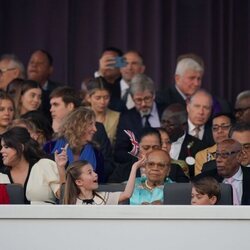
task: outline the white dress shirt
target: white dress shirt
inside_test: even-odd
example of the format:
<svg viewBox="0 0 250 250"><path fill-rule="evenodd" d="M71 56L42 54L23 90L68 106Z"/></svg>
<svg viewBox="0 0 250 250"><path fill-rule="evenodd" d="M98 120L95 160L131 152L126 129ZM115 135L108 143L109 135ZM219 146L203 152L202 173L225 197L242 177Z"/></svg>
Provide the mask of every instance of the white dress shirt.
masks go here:
<svg viewBox="0 0 250 250"><path fill-rule="evenodd" d="M121 94L121 98L123 97L129 88L130 87L127 82L123 79L122 78L120 82ZM132 109L135 105L133 100L131 94L128 94L126 105L126 106L128 109Z"/></svg>
<svg viewBox="0 0 250 250"><path fill-rule="evenodd" d="M178 139L178 140L172 143L171 146L170 153L170 157L173 159L178 160L181 149L181 147L185 138L185 134L186 136L185 132L184 135L179 138Z"/></svg>
<svg viewBox="0 0 250 250"><path fill-rule="evenodd" d="M243 175L241 167L240 167L238 171L230 178L231 180L232 181L228 181L228 178L225 178L223 181L223 183L231 184L233 189L235 189L236 194L238 198L239 203L241 204L241 200L243 192Z"/></svg>

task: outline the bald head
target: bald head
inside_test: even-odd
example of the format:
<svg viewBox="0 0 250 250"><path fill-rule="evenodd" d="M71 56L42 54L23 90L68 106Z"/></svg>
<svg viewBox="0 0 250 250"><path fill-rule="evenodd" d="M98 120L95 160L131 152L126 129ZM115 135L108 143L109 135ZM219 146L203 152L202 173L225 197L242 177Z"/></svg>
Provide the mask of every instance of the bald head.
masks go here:
<svg viewBox="0 0 250 250"><path fill-rule="evenodd" d="M217 144L216 157L216 161L218 174L224 178L229 178L233 176L239 169L240 168L241 152L242 148L241 144L237 141L233 139L229 138L230 139L226 139L221 142Z"/></svg>

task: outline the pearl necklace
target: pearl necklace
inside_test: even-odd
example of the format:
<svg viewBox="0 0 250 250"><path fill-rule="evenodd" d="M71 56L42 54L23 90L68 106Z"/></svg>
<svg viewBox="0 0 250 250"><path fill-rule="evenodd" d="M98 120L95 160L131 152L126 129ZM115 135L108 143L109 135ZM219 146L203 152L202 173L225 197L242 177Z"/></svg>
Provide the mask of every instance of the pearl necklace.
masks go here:
<svg viewBox="0 0 250 250"><path fill-rule="evenodd" d="M151 192L153 189L153 187L150 187L148 184L147 180L146 179L145 184L146 188L150 190Z"/></svg>

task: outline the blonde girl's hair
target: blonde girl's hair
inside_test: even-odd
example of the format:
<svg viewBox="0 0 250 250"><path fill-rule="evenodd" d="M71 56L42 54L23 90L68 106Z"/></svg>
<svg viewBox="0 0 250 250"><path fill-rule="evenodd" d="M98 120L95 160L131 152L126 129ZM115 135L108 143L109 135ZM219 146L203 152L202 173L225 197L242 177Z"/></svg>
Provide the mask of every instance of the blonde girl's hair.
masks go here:
<svg viewBox="0 0 250 250"><path fill-rule="evenodd" d="M60 126L58 136L60 137L64 137L68 142L70 147L74 150L81 150L82 146L83 146L80 139L84 134L86 130L87 125L92 121L95 119L95 114L93 110L87 107L82 107L82 106L76 109L68 115L65 118Z"/></svg>

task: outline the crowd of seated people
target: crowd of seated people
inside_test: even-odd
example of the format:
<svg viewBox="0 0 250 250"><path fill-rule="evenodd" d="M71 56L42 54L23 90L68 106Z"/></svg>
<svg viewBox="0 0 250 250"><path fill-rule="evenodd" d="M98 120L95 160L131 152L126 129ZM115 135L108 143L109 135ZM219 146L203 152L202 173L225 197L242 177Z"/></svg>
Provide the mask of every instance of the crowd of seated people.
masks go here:
<svg viewBox="0 0 250 250"><path fill-rule="evenodd" d="M53 58L46 50L39 49L31 53L26 72L23 64L15 55L5 54L0 57L0 133L1 137L0 164L0 204L10 203L5 185L18 184L23 188L25 204L72 204L103 205L119 204L125 201L132 205L163 205L167 194L164 190L164 186L176 183L191 183L190 205L217 205L222 194L220 188L221 183L231 187L233 205L250 205L250 90L239 92L234 105L220 97L214 96L202 87L202 80L204 72L204 61L196 54L186 54L178 57L174 79L175 83L166 87L163 91L157 92L155 82L144 73L146 68L142 56L138 51L130 50L124 53L117 48L109 47L104 50L100 57L98 70L82 84L84 95L78 90L51 80L53 69ZM123 184L123 190L102 191L98 189L99 184L114 185L114 183ZM117 60L122 56L122 61Z"/></svg>

